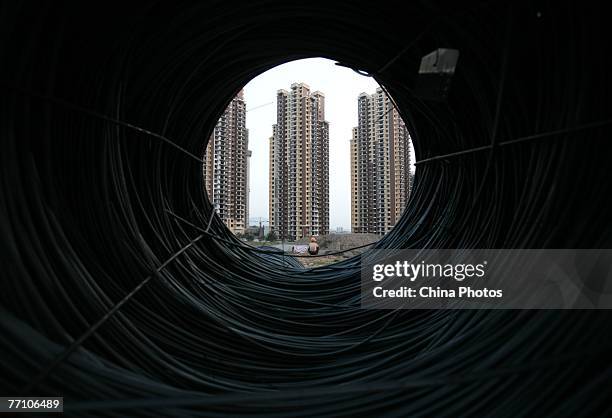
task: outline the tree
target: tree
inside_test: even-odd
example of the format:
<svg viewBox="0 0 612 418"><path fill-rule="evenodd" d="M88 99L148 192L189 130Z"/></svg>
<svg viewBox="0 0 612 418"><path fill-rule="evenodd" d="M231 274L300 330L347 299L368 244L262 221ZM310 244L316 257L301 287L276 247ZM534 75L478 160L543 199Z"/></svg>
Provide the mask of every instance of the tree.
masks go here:
<svg viewBox="0 0 612 418"><path fill-rule="evenodd" d="M270 231L267 236L266 239L268 241L273 241L277 240L277 238L274 232L272 231Z"/></svg>

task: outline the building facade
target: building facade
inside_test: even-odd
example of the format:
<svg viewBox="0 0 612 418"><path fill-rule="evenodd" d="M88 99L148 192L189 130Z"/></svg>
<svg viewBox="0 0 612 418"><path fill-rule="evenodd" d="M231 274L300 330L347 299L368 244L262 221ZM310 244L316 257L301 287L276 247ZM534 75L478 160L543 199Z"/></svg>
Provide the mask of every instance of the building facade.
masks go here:
<svg viewBox="0 0 612 418"><path fill-rule="evenodd" d="M410 137L407 129L399 114L384 91L380 88L373 94L361 93L358 98L358 125L353 130L350 143L351 163L351 217L352 233L374 233L382 235L388 232L399 219L407 203L411 187L410 165L411 161L410 144Z"/></svg>
<svg viewBox="0 0 612 418"><path fill-rule="evenodd" d="M236 234L244 234L248 225L248 193L249 189L248 168L248 161L251 153L248 149L248 132L246 128L246 107L242 90L230 103L218 121L213 133L209 140L205 154L204 171L205 187L211 202L215 206L217 213L229 229Z"/></svg>
<svg viewBox="0 0 612 418"><path fill-rule="evenodd" d="M292 240L311 235L323 235L329 233L329 125L325 118L325 99L323 93L317 91L311 93L309 87L303 83L293 83L290 91L282 90L277 91L277 122L273 127L273 134L270 139L269 194L269 210L270 228L278 238Z"/></svg>

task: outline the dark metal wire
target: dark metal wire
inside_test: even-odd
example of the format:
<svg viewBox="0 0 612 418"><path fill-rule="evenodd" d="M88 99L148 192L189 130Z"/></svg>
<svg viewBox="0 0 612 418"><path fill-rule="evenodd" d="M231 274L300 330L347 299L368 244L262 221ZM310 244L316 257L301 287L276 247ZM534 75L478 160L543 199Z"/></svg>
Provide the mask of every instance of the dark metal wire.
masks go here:
<svg viewBox="0 0 612 418"><path fill-rule="evenodd" d="M37 93L13 86L5 82L0 82L0 85L6 89L13 90L25 95L52 103L81 113L93 117L121 126L125 127L158 139L174 147L186 155L201 163L204 162L202 158L195 155L168 138L155 132L150 131L135 125L100 113L83 107L57 97Z"/></svg>
<svg viewBox="0 0 612 418"><path fill-rule="evenodd" d="M612 124L612 120L605 120L585 124L578 126L530 135L524 137L507 140L496 143L497 147L501 147L549 138L554 138L565 134L604 127L604 126ZM436 161L445 161L449 159L492 149L492 144L482 146L437 156L417 161L413 164L418 165L425 164ZM565 136L556 139L567 139L572 137Z"/></svg>
<svg viewBox="0 0 612 418"><path fill-rule="evenodd" d="M160 278L159 273L180 255L195 244L198 241L204 237L204 235L199 235L171 256L155 270L154 274L148 276L144 279L111 308L107 313L94 323L78 338L48 365L45 369L41 371L39 375L30 382L20 393L25 394L29 394L63 362L102 326L111 318L149 282L154 276Z"/></svg>
<svg viewBox="0 0 612 418"><path fill-rule="evenodd" d="M518 138L500 142L486 177L486 159L470 151L450 164L424 164L417 172L410 204L394 229L372 248L610 248L611 151L608 74L592 63L605 62L608 23L602 13L591 13L571 1L545 5L522 1L513 3L513 26L503 100L496 111L507 15L488 1L446 6L441 2L409 2L403 14L390 2L311 1L304 3L259 0L243 4L230 0L191 5L161 1L144 8L127 3L119 12L104 5L3 3L0 15L0 79L8 86L0 99L0 234L0 257L3 276L0 303L0 392L11 395L34 383L33 395L64 396L66 411L83 416L335 416L604 416L612 412L606 390L612 379L609 357L612 334L609 312L467 311L373 311L360 309L360 258L306 270L293 258L245 246L222 225L203 189L201 163L147 131L164 137L195 156L201 155L216 121L232 96L257 74L289 60L321 55L371 73L402 52L376 79L385 87L410 127L417 154L425 159L490 146L496 113L497 138ZM446 103L430 103L413 97L413 84L421 57L439 47L454 47L462 53ZM101 327L90 329L195 234L201 228L203 237L165 267L159 280L149 280ZM40 92L113 120L91 117L55 102L21 94L16 90ZM404 46L430 21L438 22L409 49ZM531 141L544 135L571 137L568 141ZM40 379L41 373L60 356L62 360ZM77 349L65 354L85 334Z"/></svg>

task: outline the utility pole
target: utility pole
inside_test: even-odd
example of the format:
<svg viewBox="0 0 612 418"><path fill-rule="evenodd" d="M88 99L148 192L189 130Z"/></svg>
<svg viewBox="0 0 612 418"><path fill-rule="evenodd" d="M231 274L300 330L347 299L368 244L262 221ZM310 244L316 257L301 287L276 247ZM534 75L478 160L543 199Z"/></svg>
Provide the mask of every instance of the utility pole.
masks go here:
<svg viewBox="0 0 612 418"><path fill-rule="evenodd" d="M258 238L260 239L264 239L265 234L264 233L264 229L262 227L262 221L260 216L259 219L259 229Z"/></svg>

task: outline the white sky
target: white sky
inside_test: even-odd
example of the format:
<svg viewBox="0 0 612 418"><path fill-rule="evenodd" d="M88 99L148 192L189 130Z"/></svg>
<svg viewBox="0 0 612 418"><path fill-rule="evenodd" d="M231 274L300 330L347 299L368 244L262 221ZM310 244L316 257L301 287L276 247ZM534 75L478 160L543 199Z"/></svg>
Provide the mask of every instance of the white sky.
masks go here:
<svg viewBox="0 0 612 418"><path fill-rule="evenodd" d="M250 171L250 191L249 212L250 224L256 224L256 219L268 220L269 139L272 134L272 126L276 121L276 94L279 89L289 90L293 82L305 82L313 92L319 90L325 94L325 119L329 122L330 130L330 230L335 231L338 226L350 231L350 141L353 127L357 125L357 97L362 92L373 93L378 86L374 79L360 75L347 68L334 65L334 61L321 58L313 58L294 61L278 66L256 77L245 86L244 92L247 111L246 124L249 134L249 148L252 152Z"/></svg>

